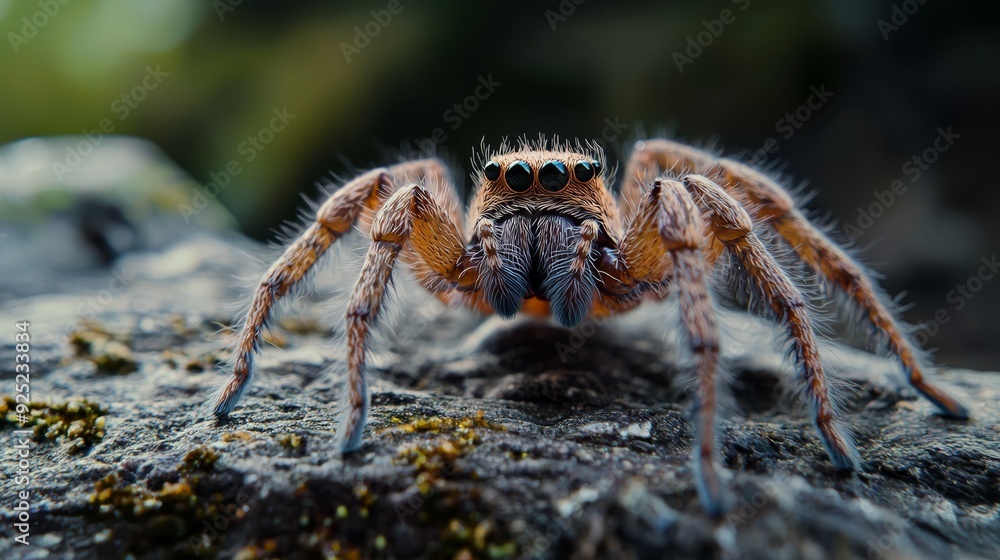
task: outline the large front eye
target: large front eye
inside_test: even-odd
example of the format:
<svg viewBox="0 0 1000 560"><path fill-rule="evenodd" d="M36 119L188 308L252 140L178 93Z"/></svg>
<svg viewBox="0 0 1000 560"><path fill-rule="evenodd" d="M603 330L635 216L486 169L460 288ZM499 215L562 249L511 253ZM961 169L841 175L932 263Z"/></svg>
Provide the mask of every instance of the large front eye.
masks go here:
<svg viewBox="0 0 1000 560"><path fill-rule="evenodd" d="M527 190L533 182L532 171L530 166L525 161L515 161L508 166L505 177L507 185L513 190L517 192L522 192Z"/></svg>
<svg viewBox="0 0 1000 560"><path fill-rule="evenodd" d="M569 178L569 174L566 167L562 162L555 160L550 160L543 164L539 171L539 184L546 190L550 192L556 192L562 189L568 184Z"/></svg>

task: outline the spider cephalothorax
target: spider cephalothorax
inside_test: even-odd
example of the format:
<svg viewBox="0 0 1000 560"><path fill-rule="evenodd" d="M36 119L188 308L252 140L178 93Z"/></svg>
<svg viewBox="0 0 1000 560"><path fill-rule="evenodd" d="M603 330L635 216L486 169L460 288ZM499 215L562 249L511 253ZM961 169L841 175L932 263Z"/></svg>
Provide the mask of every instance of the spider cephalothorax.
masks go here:
<svg viewBox="0 0 1000 560"><path fill-rule="evenodd" d="M608 190L604 156L595 145L523 145L485 155L474 177L479 189L464 214L446 167L437 159L414 160L362 173L338 190L318 208L315 219L262 277L236 339L231 378L214 403L217 416L231 412L252 378L252 360L275 302L299 284L336 240L357 226L371 238L369 248L346 310L347 383L338 435L342 452L359 447L368 412L369 395L365 379L366 339L379 314L398 260L407 266L418 282L444 302L509 317L519 312L549 316L572 327L585 318L611 316L676 292L680 305L680 327L696 361L698 434L694 455L699 494L707 510L716 515L726 510L715 441L716 372L720 345L710 279L714 268L736 262L772 318L782 324L790 341L799 383L824 446L837 467L854 470L859 464L857 452L831 400L808 305L797 286L755 233L755 225L772 233L833 292L838 292L876 329L879 341L900 360L910 384L948 417L967 418L968 412L958 401L925 380L923 361L867 272L807 220L777 181L746 165L666 139L637 142L626 165L619 195Z"/></svg>
<svg viewBox="0 0 1000 560"><path fill-rule="evenodd" d="M483 180L471 208L471 229L472 265L478 272L481 294L499 316L510 318L523 308L536 313L551 314L564 326L575 326L588 314L596 292L598 270L588 264L592 254L604 247L616 245L618 216L614 199L605 186L603 174L604 164L593 155L543 150L525 150L496 155L483 165Z"/></svg>

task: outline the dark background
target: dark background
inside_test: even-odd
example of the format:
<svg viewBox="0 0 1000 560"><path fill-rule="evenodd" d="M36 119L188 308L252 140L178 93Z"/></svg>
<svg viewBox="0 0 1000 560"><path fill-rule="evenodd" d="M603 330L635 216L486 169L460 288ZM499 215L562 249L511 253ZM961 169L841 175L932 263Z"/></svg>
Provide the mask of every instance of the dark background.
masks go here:
<svg viewBox="0 0 1000 560"><path fill-rule="evenodd" d="M940 348L938 362L996 370L1000 282L973 280L1000 244L996 174L1000 93L998 8L995 3L898 1L600 2L432 2L400 0L401 10L348 62L343 50L388 2L244 2L220 13L225 1L76 0L65 6L16 51L10 39L39 8L35 2L0 1L0 29L8 39L0 48L0 144L27 137L78 134L110 116L117 132L151 139L201 184L241 155L238 145L267 124L276 107L297 115L222 193L220 199L248 234L261 240L303 205L298 193L315 194L314 184L330 174L377 165L441 127L447 136L441 147L467 177L469 160L484 139L495 146L503 138L542 133L603 140L614 158L636 137L666 130L691 143L716 142L730 154L756 150L774 136L781 148L769 160L782 162L794 185L804 181L817 193L809 206L819 216L863 227L856 241L890 293L907 292L907 320L916 323L947 315L948 321L925 345ZM121 120L114 101L140 83L150 65L170 74ZM941 128L961 136L914 180L903 164L932 145ZM480 76L501 83L457 128L445 111L475 92ZM781 119L807 102L814 86L834 93L787 138ZM727 10L736 18L679 70L676 58ZM896 179L908 187L869 222L859 219L859 207L870 208ZM608 121L629 125L617 138L605 135ZM972 300L948 293L971 280Z"/></svg>

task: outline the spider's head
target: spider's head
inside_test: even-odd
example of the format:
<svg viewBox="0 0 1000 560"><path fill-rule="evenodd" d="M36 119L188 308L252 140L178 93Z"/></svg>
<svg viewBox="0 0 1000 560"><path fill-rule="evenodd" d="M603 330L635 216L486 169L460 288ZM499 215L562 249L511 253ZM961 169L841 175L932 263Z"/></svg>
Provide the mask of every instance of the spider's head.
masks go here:
<svg viewBox="0 0 1000 560"><path fill-rule="evenodd" d="M579 152L530 149L494 155L482 164L480 201L483 216L496 219L515 213L559 214L581 219L593 218L605 221L613 209L612 199L605 184L605 164L599 155Z"/></svg>
<svg viewBox="0 0 1000 560"><path fill-rule="evenodd" d="M598 147L592 151L561 146L551 149L528 146L518 150L492 154L480 165L480 189L470 211L470 219L474 221L472 245L477 246L475 262L486 268L479 271L479 283L483 296L501 317L511 317L528 301L546 307L561 324L571 326L579 323L588 312L596 289L596 277L588 265L582 273L574 268L576 252L585 239L593 243L592 253L599 247L613 247L618 224L615 201L605 184L605 164ZM494 251L501 264L497 270L488 270L487 254ZM585 254L588 263L593 255Z"/></svg>

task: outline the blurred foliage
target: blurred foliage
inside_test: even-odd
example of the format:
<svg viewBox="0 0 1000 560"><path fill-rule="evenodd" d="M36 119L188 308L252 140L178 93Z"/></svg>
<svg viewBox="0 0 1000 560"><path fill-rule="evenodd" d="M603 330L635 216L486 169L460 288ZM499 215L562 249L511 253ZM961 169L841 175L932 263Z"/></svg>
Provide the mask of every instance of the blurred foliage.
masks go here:
<svg viewBox="0 0 1000 560"><path fill-rule="evenodd" d="M734 0L618 3L576 0L485 2L388 0L331 2L80 0L0 0L0 27L8 41L1 49L0 144L35 135L72 135L97 128L109 118L115 132L152 140L204 185L236 161L241 167L218 197L250 235L261 239L302 205L298 193L315 194L314 182L394 159L407 142L411 147L440 127L446 136L439 148L468 174L468 161L484 139L494 146L504 137L544 134L597 139L615 119L630 126L607 146L618 157L631 139L668 128L686 141L716 141L730 152L759 149L785 116L807 101L812 86L835 92L777 151L788 172L818 191L812 207L850 224L858 221L858 208L875 202L873 193L904 177L901 165L933 143L938 127L952 126L962 138L858 239L869 256L893 293L907 288L918 305L911 320L929 319L938 308L954 309L945 296L1000 245L1000 228L994 218L1000 191L992 186L992 157L997 148L1000 37L997 5L971 2ZM994 313L963 311L931 344L996 357ZM481 77L501 83L457 128L450 108L475 93ZM675 58L702 34L714 30L725 9L733 16L680 72ZM990 286L977 296L977 308L1000 310L1000 286ZM261 133L283 107L295 117L280 131ZM141 86L151 71L163 76L152 89ZM377 30L366 44L357 34L366 28ZM250 136L273 140L254 149ZM345 44L359 51L345 57Z"/></svg>

